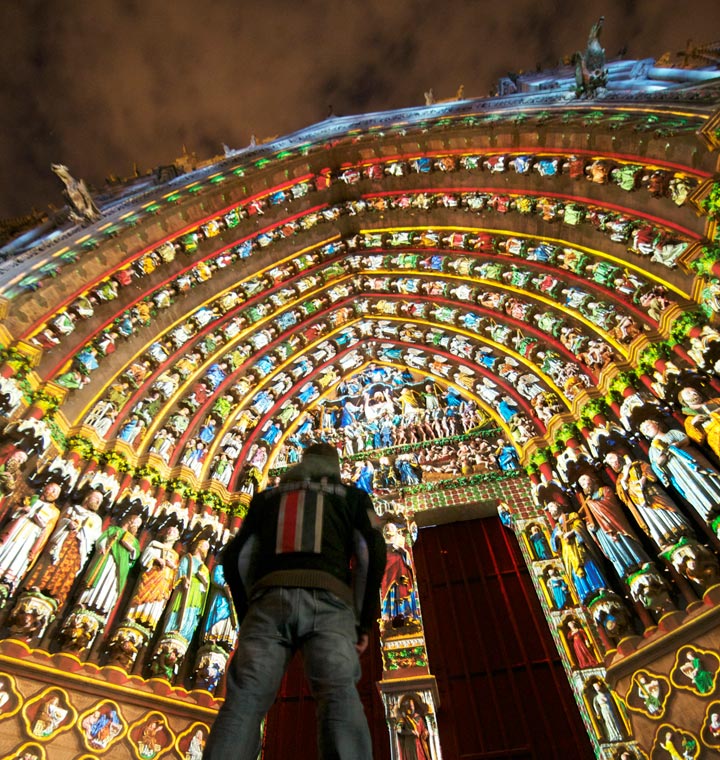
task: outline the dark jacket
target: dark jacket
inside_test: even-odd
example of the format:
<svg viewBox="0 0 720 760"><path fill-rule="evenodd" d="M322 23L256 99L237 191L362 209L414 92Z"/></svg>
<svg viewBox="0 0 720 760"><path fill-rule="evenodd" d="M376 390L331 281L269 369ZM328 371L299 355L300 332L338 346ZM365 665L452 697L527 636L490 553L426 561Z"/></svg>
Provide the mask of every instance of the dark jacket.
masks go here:
<svg viewBox="0 0 720 760"><path fill-rule="evenodd" d="M382 534L370 523L374 513L370 496L360 489L342 484L331 463L327 465L319 458L306 457L301 464L289 472L280 486L263 491L254 497L239 532L224 552L222 562L239 619L244 617L249 600L257 589L270 586L321 588L331 591L355 608L359 633L367 633L377 615L380 585L385 568L386 550Z"/></svg>

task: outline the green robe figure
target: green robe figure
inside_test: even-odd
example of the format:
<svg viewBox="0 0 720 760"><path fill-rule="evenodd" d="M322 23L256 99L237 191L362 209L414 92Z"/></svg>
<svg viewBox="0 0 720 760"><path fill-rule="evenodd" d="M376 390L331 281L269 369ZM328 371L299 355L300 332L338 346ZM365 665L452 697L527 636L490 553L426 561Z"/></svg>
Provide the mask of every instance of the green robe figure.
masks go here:
<svg viewBox="0 0 720 760"><path fill-rule="evenodd" d="M84 577L84 589L79 600L79 605L107 617L114 608L126 584L129 572L140 554L140 546L136 536L141 524L141 518L137 515L130 515L123 520L119 526L111 526L102 533L96 544L95 552Z"/></svg>
<svg viewBox="0 0 720 760"><path fill-rule="evenodd" d="M209 544L207 540L201 539L195 545L191 553L183 555L178 566L175 587L169 602L168 613L164 627L164 634L179 633L187 642L191 640L203 613L210 582L210 578L208 569L204 562L209 550Z"/></svg>
<svg viewBox="0 0 720 760"><path fill-rule="evenodd" d="M686 654L686 662L680 666L680 671L690 679L697 691L701 694L707 694L712 691L714 678L712 673L705 669L698 653L694 651L688 651Z"/></svg>

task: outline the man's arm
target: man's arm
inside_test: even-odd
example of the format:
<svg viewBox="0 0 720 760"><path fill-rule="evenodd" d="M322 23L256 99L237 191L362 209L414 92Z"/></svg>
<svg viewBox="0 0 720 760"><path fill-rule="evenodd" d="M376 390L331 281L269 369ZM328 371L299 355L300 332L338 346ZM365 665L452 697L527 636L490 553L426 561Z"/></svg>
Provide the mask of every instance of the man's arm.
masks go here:
<svg viewBox="0 0 720 760"><path fill-rule="evenodd" d="M246 588L241 575L239 562L241 554L246 546L254 531L257 520L258 505L255 497L251 502L248 512L242 523L239 531L223 550L220 559L224 572L226 582L229 587L238 622L241 623L247 611L248 601Z"/></svg>
<svg viewBox="0 0 720 760"><path fill-rule="evenodd" d="M379 592L386 565L386 547L385 542L379 530L373 526L371 520L375 515L370 497L364 492L356 490L357 500L355 511L355 528L362 540L358 548L365 557L358 556L357 573L362 574L365 570L364 587L361 597L357 600L359 608L358 617L358 639L359 645L364 636L366 646L367 642L367 635L378 614L379 604ZM356 583L362 588L363 577L356 577Z"/></svg>

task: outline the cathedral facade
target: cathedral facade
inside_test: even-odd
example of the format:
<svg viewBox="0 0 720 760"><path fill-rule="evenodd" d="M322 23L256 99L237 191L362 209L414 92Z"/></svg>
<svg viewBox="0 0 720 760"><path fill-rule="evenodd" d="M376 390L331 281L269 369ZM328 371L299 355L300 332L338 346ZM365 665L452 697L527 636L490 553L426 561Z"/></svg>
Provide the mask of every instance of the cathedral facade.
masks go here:
<svg viewBox="0 0 720 760"><path fill-rule="evenodd" d="M0 519L0 758L201 758L238 630L217 555L239 525L253 493L273 483L311 441L327 440L338 447L345 477L372 494L390 553L377 636L382 656L381 696L390 758L443 757L440 691L428 652L413 550L419 527L480 517L496 521L519 551L592 751L600 758L710 758L720 751L720 375L720 67L670 68L650 60L605 62L590 45L579 67L504 79L495 97L432 102L414 109L330 119L291 135L204 162L186 161L96 194L58 165L68 202L67 219L30 229L0 248ZM528 740L528 758L554 757Z"/></svg>

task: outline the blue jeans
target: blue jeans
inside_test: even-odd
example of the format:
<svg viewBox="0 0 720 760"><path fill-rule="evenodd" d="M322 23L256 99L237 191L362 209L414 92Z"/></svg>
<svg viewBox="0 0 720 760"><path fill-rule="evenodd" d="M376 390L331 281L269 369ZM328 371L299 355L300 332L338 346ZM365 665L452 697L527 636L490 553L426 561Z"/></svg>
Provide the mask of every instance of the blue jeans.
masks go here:
<svg viewBox="0 0 720 760"><path fill-rule="evenodd" d="M203 760L257 760L261 744L260 723L274 702L283 676L295 651L299 649L303 656L305 672L317 709L319 759L324 760L372 760L372 747L368 725L356 687L361 672L355 645L357 639L354 613L348 605L330 592L322 589L274 587L262 591L252 599L240 631L238 647L228 667L225 701L215 721L203 756Z"/></svg>

